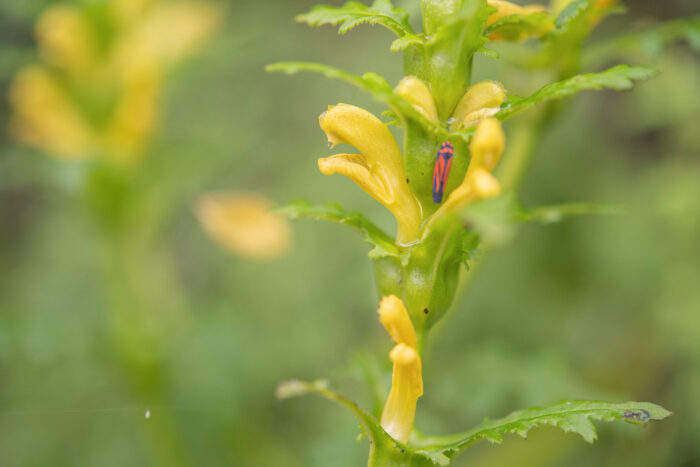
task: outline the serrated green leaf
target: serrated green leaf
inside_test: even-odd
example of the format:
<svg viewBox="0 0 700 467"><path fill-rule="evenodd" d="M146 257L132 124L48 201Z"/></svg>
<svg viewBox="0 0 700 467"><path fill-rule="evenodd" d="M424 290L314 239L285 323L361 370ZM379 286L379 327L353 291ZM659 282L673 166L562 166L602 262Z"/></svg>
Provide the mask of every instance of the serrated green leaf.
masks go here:
<svg viewBox="0 0 700 467"><path fill-rule="evenodd" d="M627 65L619 65L602 72L578 75L563 81L550 84L545 86L527 98L514 95L509 96L501 109L496 115L499 119L504 120L541 102L568 97L585 90L599 90L603 89L626 90L632 88L635 81L644 80L654 76L657 72L652 68L641 66L632 67Z"/></svg>
<svg viewBox="0 0 700 467"><path fill-rule="evenodd" d="M392 466L421 467L448 466L450 462L448 458L441 453L430 455L426 453L417 453L408 446L393 439L385 432L373 416L360 408L357 404L338 393L330 389L327 381L305 382L297 380L291 380L281 383L276 390L276 396L280 399L286 399L310 394L314 394L336 403L348 409L356 418L360 424L361 428L370 441L369 467L387 467Z"/></svg>
<svg viewBox="0 0 700 467"><path fill-rule="evenodd" d="M412 45L418 45L423 46L425 45L425 41L422 35L407 34L393 41L390 48L390 51L397 52L405 49Z"/></svg>
<svg viewBox="0 0 700 467"><path fill-rule="evenodd" d="M450 458L468 446L483 439L493 442L500 443L504 434L517 434L525 438L530 429L546 425L557 427L566 432L578 433L584 440L590 443L596 440L597 436L592 420L610 422L618 420L643 425L652 420L663 420L672 414L662 407L651 403L641 402L613 403L590 401L568 401L546 408L532 408L515 412L501 419L485 422L471 430L459 434L437 437L420 438L417 452L432 454L441 453Z"/></svg>
<svg viewBox="0 0 700 467"><path fill-rule="evenodd" d="M340 25L339 34L344 34L360 24L379 24L390 30L400 37L413 33L408 21L408 14L402 8L394 8L389 0L376 0L370 7L359 2L351 1L339 7L327 5L316 5L309 12L296 16L296 21L306 23L311 26L332 25Z"/></svg>
<svg viewBox="0 0 700 467"><path fill-rule="evenodd" d="M318 73L330 79L337 79L352 84L369 93L378 101L387 105L403 119L409 119L419 124L429 132L446 139L447 132L440 126L423 117L411 104L396 94L384 78L375 73L366 73L360 77L334 67L317 63L303 62L283 62L266 66L266 71L275 72L283 72L290 75L303 71Z"/></svg>
<svg viewBox="0 0 700 467"><path fill-rule="evenodd" d="M554 24L557 29L565 29L570 24L582 16L591 6L590 0L573 0L564 8L556 19Z"/></svg>
<svg viewBox="0 0 700 467"><path fill-rule="evenodd" d="M307 218L315 220L325 220L349 226L360 232L363 236L365 241L374 247L369 254L370 259L375 259L388 256L401 256L392 238L360 213L356 212L348 212L336 203L330 203L323 205L313 205L304 201L297 201L275 209L275 212L287 215L292 219Z"/></svg>

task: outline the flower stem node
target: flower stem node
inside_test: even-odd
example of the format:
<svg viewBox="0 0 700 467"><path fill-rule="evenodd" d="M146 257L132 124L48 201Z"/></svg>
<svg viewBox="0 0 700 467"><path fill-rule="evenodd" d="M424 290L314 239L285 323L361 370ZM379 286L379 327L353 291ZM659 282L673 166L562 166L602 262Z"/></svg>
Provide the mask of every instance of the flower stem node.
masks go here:
<svg viewBox="0 0 700 467"><path fill-rule="evenodd" d="M397 144L387 126L372 114L358 107L345 104L339 104L331 107L319 117L319 124L327 136L331 147L341 143L351 145L359 150L361 154L339 154L318 160L318 165L321 172L327 175L338 173L349 177L367 193L388 208L396 218L398 227L397 243L402 246L409 246L417 241L422 218L421 208L410 189L406 180L401 153Z"/></svg>

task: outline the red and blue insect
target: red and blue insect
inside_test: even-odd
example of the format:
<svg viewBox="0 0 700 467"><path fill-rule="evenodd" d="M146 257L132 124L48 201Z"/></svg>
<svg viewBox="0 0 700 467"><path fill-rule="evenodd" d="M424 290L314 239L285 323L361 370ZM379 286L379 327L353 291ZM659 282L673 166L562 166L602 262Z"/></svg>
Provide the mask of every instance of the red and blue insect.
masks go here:
<svg viewBox="0 0 700 467"><path fill-rule="evenodd" d="M437 157L434 168L432 192L434 203L441 203L443 198L444 190L450 171L454 154L454 146L448 141L442 143L437 153Z"/></svg>

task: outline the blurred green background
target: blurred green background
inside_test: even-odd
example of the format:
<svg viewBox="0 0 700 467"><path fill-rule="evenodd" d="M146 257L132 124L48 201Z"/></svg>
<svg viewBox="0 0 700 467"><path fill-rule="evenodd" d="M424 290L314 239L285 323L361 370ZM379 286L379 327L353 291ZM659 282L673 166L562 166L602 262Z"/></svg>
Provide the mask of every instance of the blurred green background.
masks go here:
<svg viewBox="0 0 700 467"><path fill-rule="evenodd" d="M389 214L346 179L320 175L315 158L330 154L316 119L329 103L353 103L378 113L383 109L358 90L314 76L268 75L263 65L288 59L324 62L355 72L375 71L395 84L401 76L401 57L388 51L390 32L367 26L339 39L333 27L312 30L291 20L314 1L231 1L220 29L204 48L168 76L159 128L137 177L131 183L130 235L149 238L126 248L131 257L114 270L103 266L110 239L86 214L92 201L84 199L85 166L62 163L10 140L6 129L10 111L5 97L0 102L0 354L0 465L5 466L357 466L366 463L367 441L355 442L358 426L347 412L312 398L279 403L274 397L275 384L283 379L329 377L366 407L371 399L363 387L362 370L376 361L389 382L388 340L375 315L377 303L366 246L353 233L335 225L302 221L294 225L294 246L287 256L273 263L251 263L228 254L205 235L192 212L197 196L214 189L258 190L280 203L293 199L336 202L363 211L386 228L394 228ZM628 207L623 215L578 217L557 224L523 226L511 243L490 251L461 300L434 333L424 364L425 395L418 407L417 424L425 432L446 433L528 406L553 404L563 399L645 400L661 404L676 415L645 429L621 424L600 427L600 440L591 448L578 437L547 428L532 432L527 442L512 435L501 447L482 443L467 451L455 464L475 466L700 466L700 179L700 63L696 39L659 46L653 41L621 49L588 72L619 62L653 65L662 74L626 93L584 93L571 100L543 135L519 197L527 207L576 201L618 203ZM6 96L11 77L23 65L37 61L32 24L50 1L28 0L0 3L0 94ZM590 42L700 12L696 0L630 1L628 14L606 19ZM475 79L496 79L522 95L536 89L537 78L481 55L475 63ZM417 13L417 2L398 2Z"/></svg>

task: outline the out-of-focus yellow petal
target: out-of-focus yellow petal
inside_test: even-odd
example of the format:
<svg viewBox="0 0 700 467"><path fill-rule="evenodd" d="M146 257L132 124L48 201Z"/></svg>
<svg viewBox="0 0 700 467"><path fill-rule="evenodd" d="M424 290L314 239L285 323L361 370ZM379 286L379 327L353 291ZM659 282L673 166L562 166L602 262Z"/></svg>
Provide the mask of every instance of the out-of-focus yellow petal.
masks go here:
<svg viewBox="0 0 700 467"><path fill-rule="evenodd" d="M161 86L161 79L159 70L155 68L143 68L139 70L132 70L123 83L123 88L112 118L105 131L105 145L108 149L109 155L118 162L124 163L132 161L140 154L149 136L153 133L158 117L158 102Z"/></svg>
<svg viewBox="0 0 700 467"><path fill-rule="evenodd" d="M147 7L137 4L124 6L124 9L144 10L143 14L134 20L115 43L115 61L117 69L124 70L146 66L168 66L197 50L217 26L221 18L220 9L210 3L177 1L179 2L163 2Z"/></svg>
<svg viewBox="0 0 700 467"><path fill-rule="evenodd" d="M460 185L451 192L447 199L431 218L424 229L424 236L429 231L432 224L443 216L462 209L478 199L494 197L500 194L500 184L490 173L498 163L505 147L505 137L500 122L493 117L480 121L470 144L471 160L463 181Z"/></svg>
<svg viewBox="0 0 700 467"><path fill-rule="evenodd" d="M38 147L50 154L62 159L79 159L87 156L94 142L92 132L83 119L73 106L55 79L43 67L31 66L20 71L15 77L10 88L9 99L14 112L10 127L12 136L23 143Z"/></svg>
<svg viewBox="0 0 700 467"><path fill-rule="evenodd" d="M421 80L414 76L407 76L401 80L395 89L396 94L412 104L417 111L427 119L434 123L439 124L437 110L433 96L426 84Z"/></svg>
<svg viewBox="0 0 700 467"><path fill-rule="evenodd" d="M450 127L450 131L456 131L476 125L480 121L496 114L506 97L506 90L501 84L495 81L486 80L475 84L469 87L458 104L453 115L453 121Z"/></svg>
<svg viewBox="0 0 700 467"><path fill-rule="evenodd" d="M393 363L392 383L390 393L383 410L381 424L384 430L395 439L401 442L406 442L413 426L417 401L423 393L422 370L420 357L414 348L405 344L397 344L390 353L390 357Z"/></svg>
<svg viewBox="0 0 700 467"><path fill-rule="evenodd" d="M396 218L398 226L397 241L400 245L409 245L417 241L422 218L421 209L409 188L406 180L401 153L397 144L387 126L370 113L358 107L345 104L340 104L331 107L319 117L319 124L326 134L331 145L343 143L353 146L360 151L360 155L343 154L319 160L319 168L324 174L341 173L351 178L370 195L386 206Z"/></svg>
<svg viewBox="0 0 700 467"><path fill-rule="evenodd" d="M402 343L414 348L416 347L416 334L408 313L402 301L394 295L383 297L378 312L381 322L394 341L398 344Z"/></svg>
<svg viewBox="0 0 700 467"><path fill-rule="evenodd" d="M484 120L479 123L470 143L470 149L471 159L468 171L478 168L483 168L489 172L493 170L499 161L502 154L505 148L505 136L500 121L494 118L490 118Z"/></svg>
<svg viewBox="0 0 700 467"><path fill-rule="evenodd" d="M41 15L36 24L35 31L39 45L40 51L46 61L53 65L71 72L75 74L84 72L93 64L95 57L93 31L78 7L74 5L64 4L59 4L49 8Z"/></svg>
<svg viewBox="0 0 700 467"><path fill-rule="evenodd" d="M205 230L214 240L234 254L248 259L259 260L268 260L280 257L288 250L291 243L291 231L288 221L284 217L271 213L272 202L260 195L252 193L220 192L205 195L197 202L196 213Z"/></svg>

